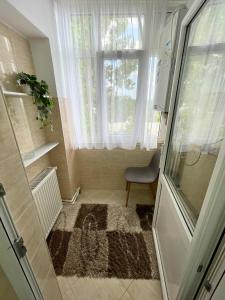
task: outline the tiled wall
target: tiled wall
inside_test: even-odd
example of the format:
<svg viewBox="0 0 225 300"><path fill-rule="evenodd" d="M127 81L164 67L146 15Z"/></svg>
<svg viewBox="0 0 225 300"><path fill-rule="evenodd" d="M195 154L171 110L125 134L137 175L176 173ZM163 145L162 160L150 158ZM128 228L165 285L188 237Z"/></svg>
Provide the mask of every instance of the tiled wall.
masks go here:
<svg viewBox="0 0 225 300"><path fill-rule="evenodd" d="M1 149L0 154L0 181L4 186L6 193L6 201L14 222L19 233L23 238L28 251L27 254L33 270L41 290L46 300L56 299L55 300L61 299L61 295L51 261L46 243L42 233L42 229L39 220L36 207L31 193L21 158L6 110L6 108L2 97L0 97L0 118L1 122L0 131L0 145Z"/></svg>
<svg viewBox="0 0 225 300"><path fill-rule="evenodd" d="M7 204L9 208L14 222L19 233L24 238L25 244L28 250L28 257L37 280L45 299L61 299L61 295L48 251L39 220L36 207L30 190L26 175L31 179L42 170L56 162L48 155L46 155L30 166L25 170L23 166L18 148L14 136L3 99L1 96L0 101L0 182L5 186ZM15 80L13 73L21 71L29 73L34 73L32 58L28 41L15 32L4 25L0 23L0 79L5 89L14 91L19 89L14 84ZM20 135L23 130L25 136L21 135L17 142L23 150L24 140L27 136L27 132L31 132L33 147L36 148L48 141L48 136L45 130L41 130L39 122L35 119L36 109L29 97L22 100L14 98L6 100L11 106L11 110L15 115L15 122L18 122L17 118L21 117L21 106L13 102L18 101L22 101L26 111L28 130L27 126L20 126Z"/></svg>
<svg viewBox="0 0 225 300"><path fill-rule="evenodd" d="M80 186L80 171L79 167L77 151L75 150L74 149L74 144L72 140L72 121L71 121L73 117L71 113L70 106L68 103L68 99L66 98L60 98L59 101L60 113L62 124L62 128L64 137L64 141L65 145L67 162L71 188L72 188L72 195L74 195L74 193L77 187Z"/></svg>
<svg viewBox="0 0 225 300"><path fill-rule="evenodd" d="M52 116L54 129L53 132L48 129L40 129L40 123L36 119L36 107L33 105L31 97L27 97L22 99L10 97L6 97L7 104L17 139L18 144L22 153L25 153L40 146L49 142L58 142L59 144L56 148L34 163L25 169L29 180L29 181L44 169L50 166L57 166L57 173L61 194L63 199L71 199L74 193L75 187L75 181L73 172L76 168L76 163L74 163L74 158L70 150L69 163L67 159L68 151L64 138L62 128L62 123L60 115L58 99L55 99L56 103ZM13 91L20 91L19 87L15 85L15 72L23 71L31 74L35 74L29 42L17 33L6 26L0 23L0 81L5 89ZM78 179L78 175L76 172L76 180Z"/></svg>
<svg viewBox="0 0 225 300"><path fill-rule="evenodd" d="M15 293L13 288L10 283L7 277L1 268L0 266L0 298L6 300L19 300Z"/></svg>
<svg viewBox="0 0 225 300"><path fill-rule="evenodd" d="M198 212L200 211L212 174L218 156L211 154L202 154L199 158L199 150L195 150L197 151L192 151L182 158L181 163L181 171L179 175L180 179L180 188L183 193L195 210ZM196 163L192 162L196 161ZM200 159L195 159L198 158Z"/></svg>
<svg viewBox="0 0 225 300"><path fill-rule="evenodd" d="M53 124L54 130L46 129L46 133L49 141L56 141L60 143L55 149L51 151L49 155L50 159L52 165L57 166L58 170L57 171L61 194L63 199L68 200L72 198L74 194L75 184L72 182L70 173L69 172L70 168L74 165L72 159L68 160L67 156L68 154L68 148L67 137L63 131L62 124L61 113L59 109L59 103L57 98L56 103L54 110L53 117Z"/></svg>
<svg viewBox="0 0 225 300"><path fill-rule="evenodd" d="M116 149L112 150L81 150L77 151L78 160L79 162L80 178L81 188L88 189L125 189L125 185L124 172L127 167L136 166L144 166L148 165L151 160L155 150L150 151L138 150L129 150ZM148 189L149 187L146 185L137 185L133 184L132 188Z"/></svg>
<svg viewBox="0 0 225 300"><path fill-rule="evenodd" d="M30 49L28 41L18 34L6 26L0 23L0 80L1 84L5 89L14 91L19 90L15 83L15 72L19 72L23 71L31 74L35 73ZM46 143L47 139L45 131L40 129L40 123L35 119L36 113L36 107L34 106L30 97L22 99L16 98L7 98L6 100L9 105L10 111L14 116L12 121L18 127L19 125L19 138L17 141L22 151L27 149L29 150L33 149L31 143L33 143L33 147L36 148ZM44 168L48 167L51 164L47 154L46 157L39 162L34 167L33 165L29 167L28 174L29 179L31 179L36 175ZM23 116L22 112L23 108L27 111ZM22 118L28 118L23 122ZM25 136L26 138L27 143L25 143ZM14 131L17 135L17 130ZM29 128L25 125L29 125ZM32 136L32 142L30 141Z"/></svg>

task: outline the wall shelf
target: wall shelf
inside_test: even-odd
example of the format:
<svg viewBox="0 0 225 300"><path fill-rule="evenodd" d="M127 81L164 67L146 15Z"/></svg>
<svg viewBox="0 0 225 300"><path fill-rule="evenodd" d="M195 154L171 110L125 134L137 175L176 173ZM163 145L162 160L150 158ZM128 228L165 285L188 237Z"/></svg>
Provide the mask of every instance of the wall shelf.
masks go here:
<svg viewBox="0 0 225 300"><path fill-rule="evenodd" d="M3 90L3 94L6 96L15 97L28 97L31 96L25 93L18 92L14 92Z"/></svg>
<svg viewBox="0 0 225 300"><path fill-rule="evenodd" d="M25 168L29 166L35 162L57 146L60 143L56 142L53 142L45 144L33 150L34 146L32 136L29 125L29 121L27 118L27 113L23 103L18 102L17 99L10 99L14 101L10 103L7 107L12 124L13 128L18 144L22 157L23 163ZM4 96L19 98L30 97L30 95L26 93L18 92L11 91L5 90L0 87ZM25 143L25 147L23 141L23 140L29 138L29 143ZM10 105L14 105L12 111ZM21 131L22 126L25 130ZM16 114L16 119L15 117Z"/></svg>
<svg viewBox="0 0 225 300"><path fill-rule="evenodd" d="M24 158L23 161L24 166L27 167L36 161L50 151L56 147L59 143L55 143L57 142L53 143L49 143L41 146L37 148L33 151L33 156L30 158Z"/></svg>

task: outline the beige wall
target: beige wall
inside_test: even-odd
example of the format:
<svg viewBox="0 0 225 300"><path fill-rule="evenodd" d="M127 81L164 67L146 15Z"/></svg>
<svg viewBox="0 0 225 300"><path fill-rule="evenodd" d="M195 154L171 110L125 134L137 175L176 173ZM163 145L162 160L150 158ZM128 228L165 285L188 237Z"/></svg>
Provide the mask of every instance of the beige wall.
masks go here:
<svg viewBox="0 0 225 300"><path fill-rule="evenodd" d="M88 189L125 189L125 185L124 172L127 167L136 166L145 166L149 164L155 151L133 150L129 150L115 149L113 150L81 150L77 151L78 160L79 164L80 176L80 180L81 188ZM148 185L132 185L133 188L148 189Z"/></svg>
<svg viewBox="0 0 225 300"><path fill-rule="evenodd" d="M49 129L46 130L47 136L49 141L55 141L59 142L59 146L58 146L53 150L49 153L51 164L58 167L57 172L59 182L61 194L63 199L68 200L72 198L74 194L75 190L75 182L71 178L70 170L72 167L76 168L73 158L69 159L67 158L69 150L67 139L67 135L64 134L62 124L62 118L59 107L59 102L56 98L56 105L54 109L53 118L53 124L54 130L52 131Z"/></svg>
<svg viewBox="0 0 225 300"><path fill-rule="evenodd" d="M61 295L51 261L46 243L44 239L35 204L30 190L25 171L8 116L4 102L2 96L0 99L0 118L1 122L0 131L0 145L1 149L0 154L0 180L4 187L6 192L6 202L14 222L19 233L23 238L27 249L28 258L30 262L40 288L46 300L55 299L61 299Z"/></svg>
<svg viewBox="0 0 225 300"><path fill-rule="evenodd" d="M14 290L5 274L1 268L0 266L0 299L9 300L18 300L18 297L16 295Z"/></svg>
<svg viewBox="0 0 225 300"><path fill-rule="evenodd" d="M198 162L192 166L188 166L184 163L190 164L195 161L199 154L199 151L187 153L185 157L182 161L182 168L180 174L180 187L185 196L190 202L194 209L199 213L201 209L202 205L211 177L217 158L217 156L210 154L202 154Z"/></svg>
<svg viewBox="0 0 225 300"><path fill-rule="evenodd" d="M28 152L48 142L58 142L59 144L56 148L34 163L25 169L29 180L30 181L44 169L50 166L57 166L58 170L57 173L61 194L63 199L72 199L75 189L79 185L78 173L73 171L78 169L76 167L75 155L67 145L63 135L62 124L59 108L59 104L57 99L55 99L56 104L52 115L54 131L53 132L48 129L40 129L40 123L36 119L36 107L33 105L31 97L21 99L12 97L6 97L6 101L11 120L13 125L19 147L22 153ZM35 74L29 42L17 33L6 26L0 23L0 79L1 83L5 89L13 91L21 91L19 87L15 85L15 72L23 71L31 74Z"/></svg>
<svg viewBox="0 0 225 300"><path fill-rule="evenodd" d="M61 295L46 243L44 239L35 204L28 184L27 175L30 180L42 170L51 165L56 165L57 159L54 159L54 155L46 155L30 166L24 169L7 113L5 104L1 96L0 103L0 119L1 123L0 130L0 181L4 185L6 192L6 200L14 222L19 233L23 238L28 251L28 257L37 280L45 299L61 299ZM14 84L15 80L13 76L14 72L24 71L33 74L34 70L30 49L27 40L22 37L18 34L4 25L0 23L0 62L1 66L0 77L1 82L6 89L15 91L19 89ZM36 108L32 103L31 99L27 98L22 101L26 112L27 122L19 123L19 133L16 132L20 148L23 149L27 133L28 125L32 138L33 147L36 148L52 140L45 130L41 130L39 122L35 120ZM14 112L16 118L21 118L21 107L18 103L19 99L5 99L11 106L11 112ZM57 142L60 131L56 125L55 136ZM60 152L61 147L61 143L56 151L57 156L63 156ZM53 113L57 115L57 107Z"/></svg>
<svg viewBox="0 0 225 300"><path fill-rule="evenodd" d="M59 101L60 115L61 117L62 127L64 138L66 154L68 170L71 185L73 194L78 186L80 186L80 171L79 167L77 151L75 150L74 149L72 138L72 121L71 121L73 117L70 109L71 105L68 104L69 99L65 98L60 98Z"/></svg>
<svg viewBox="0 0 225 300"><path fill-rule="evenodd" d="M28 43L22 36L0 23L0 62L1 66L0 71L0 78L1 84L5 89L14 91L19 89L14 83L15 81L14 73L23 71L31 74L35 74L30 48ZM40 130L40 123L35 118L36 112L36 108L33 104L31 98L26 98L22 101L18 98L11 98L7 97L6 100L9 108L9 112L12 117L12 122L15 127L15 132L18 138L17 141L22 151L25 152L32 149L32 143L34 148L41 146L47 142L47 138L44 130ZM46 157L35 165L30 166L28 173L29 179L38 174L42 169L48 167L50 164L50 160L46 154ZM23 108L27 112L23 114ZM25 136L26 138L27 143L25 143ZM32 142L31 141L32 136Z"/></svg>

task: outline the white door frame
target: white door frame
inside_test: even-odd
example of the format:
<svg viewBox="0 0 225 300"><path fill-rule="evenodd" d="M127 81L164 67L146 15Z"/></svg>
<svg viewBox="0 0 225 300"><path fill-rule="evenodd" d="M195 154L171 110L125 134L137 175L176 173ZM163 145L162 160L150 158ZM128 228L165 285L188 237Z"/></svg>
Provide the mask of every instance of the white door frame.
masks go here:
<svg viewBox="0 0 225 300"><path fill-rule="evenodd" d="M16 239L20 237L17 231L10 214L6 203L5 198L6 197L4 189L2 185L0 185L0 218L4 226L5 230L12 245L14 244ZM20 257L16 254L19 263L24 273L28 283L34 295L34 299L41 300L43 300L43 297L36 280L26 255L24 257ZM15 280L17 276L17 274L16 273L15 276Z"/></svg>
<svg viewBox="0 0 225 300"><path fill-rule="evenodd" d="M224 271L225 269L225 232L224 230L223 236L217 248L217 251L215 251L214 256L209 267L209 269L205 275L204 279L200 287L197 297L198 300L210 300L216 292L217 289L224 275L224 279L225 277ZM211 289L209 286L209 290L206 289L204 284L207 280L211 287Z"/></svg>
<svg viewBox="0 0 225 300"><path fill-rule="evenodd" d="M221 147L208 188L199 217L194 232L190 248L190 253L187 262L184 275L182 279L177 298L177 300L192 300L198 287L222 232L225 225L225 140L224 140ZM176 63L173 82L170 106L168 118L168 128L162 153L162 157L160 165L160 175L156 198L155 209L153 220L153 232L158 260L164 298L168 300L168 297L162 263L159 252L156 231L156 224L160 199L161 187L161 182L166 180L164 173L165 169L165 165L172 125L174 116L177 93L179 86L179 79L182 69L183 54L185 47L186 37L188 26L197 13L208 0L195 0L182 22Z"/></svg>

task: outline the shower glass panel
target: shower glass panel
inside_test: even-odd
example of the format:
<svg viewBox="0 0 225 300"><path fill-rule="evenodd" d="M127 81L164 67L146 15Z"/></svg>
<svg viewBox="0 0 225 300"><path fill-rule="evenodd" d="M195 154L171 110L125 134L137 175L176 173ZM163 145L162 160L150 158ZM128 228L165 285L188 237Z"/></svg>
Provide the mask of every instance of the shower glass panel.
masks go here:
<svg viewBox="0 0 225 300"><path fill-rule="evenodd" d="M165 173L169 184L172 185L179 205L188 222L193 230L197 221L212 174L225 134L225 0L212 0L206 2L197 17L193 19L188 29L186 39L186 44L183 59L176 102L175 116L167 156Z"/></svg>

